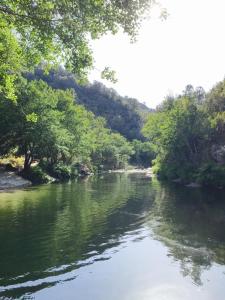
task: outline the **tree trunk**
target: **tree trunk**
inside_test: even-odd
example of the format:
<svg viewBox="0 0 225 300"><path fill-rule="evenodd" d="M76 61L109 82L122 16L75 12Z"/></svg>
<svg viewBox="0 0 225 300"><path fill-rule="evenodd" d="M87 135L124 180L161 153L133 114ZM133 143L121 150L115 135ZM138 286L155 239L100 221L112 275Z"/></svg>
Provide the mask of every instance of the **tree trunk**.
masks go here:
<svg viewBox="0 0 225 300"><path fill-rule="evenodd" d="M24 169L25 172L29 171L30 169L31 164L32 160L32 156L30 151L27 151L25 154Z"/></svg>

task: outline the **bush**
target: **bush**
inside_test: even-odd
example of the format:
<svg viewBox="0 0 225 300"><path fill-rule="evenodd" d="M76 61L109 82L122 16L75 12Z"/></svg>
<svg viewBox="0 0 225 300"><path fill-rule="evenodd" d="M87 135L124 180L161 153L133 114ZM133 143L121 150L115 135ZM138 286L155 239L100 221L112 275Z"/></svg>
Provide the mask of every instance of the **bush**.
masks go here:
<svg viewBox="0 0 225 300"><path fill-rule="evenodd" d="M44 172L40 166L34 166L36 167L31 167L29 171L24 173L24 170L21 174L24 178L29 180L34 184L38 184L47 183L51 181L52 181L50 176L46 175L48 174Z"/></svg>

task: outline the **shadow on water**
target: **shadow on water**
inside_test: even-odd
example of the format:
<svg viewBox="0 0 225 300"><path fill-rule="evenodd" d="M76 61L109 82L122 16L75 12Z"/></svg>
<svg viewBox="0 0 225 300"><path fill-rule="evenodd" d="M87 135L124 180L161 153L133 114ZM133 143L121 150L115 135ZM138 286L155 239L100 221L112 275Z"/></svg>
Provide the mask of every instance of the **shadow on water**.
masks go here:
<svg viewBox="0 0 225 300"><path fill-rule="evenodd" d="M87 180L62 184L42 186L12 193L1 193L0 198L0 299L33 299L31 294L48 287L52 287L59 283L75 279L79 275L78 270L99 261L109 260L116 253L126 246L127 241L131 240L138 243L147 236L160 241L167 250L170 259L179 263L182 276L190 276L196 284L201 285L201 274L204 269L209 269L212 263L225 265L225 205L224 192L201 189L190 189L176 185L169 185L160 183L156 180L151 181L142 175L109 174L93 177Z"/></svg>

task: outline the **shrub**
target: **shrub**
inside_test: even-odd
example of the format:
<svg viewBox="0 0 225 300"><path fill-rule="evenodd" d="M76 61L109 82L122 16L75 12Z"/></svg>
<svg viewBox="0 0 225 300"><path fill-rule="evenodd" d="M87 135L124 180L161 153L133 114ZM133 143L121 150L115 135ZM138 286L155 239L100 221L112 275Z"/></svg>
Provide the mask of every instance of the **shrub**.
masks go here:
<svg viewBox="0 0 225 300"><path fill-rule="evenodd" d="M46 175L48 174L44 172L40 166L34 166L36 167L31 167L29 171L25 173L24 174L24 170L21 174L23 177L29 180L34 184L38 184L47 183L51 181L52 181L50 176Z"/></svg>

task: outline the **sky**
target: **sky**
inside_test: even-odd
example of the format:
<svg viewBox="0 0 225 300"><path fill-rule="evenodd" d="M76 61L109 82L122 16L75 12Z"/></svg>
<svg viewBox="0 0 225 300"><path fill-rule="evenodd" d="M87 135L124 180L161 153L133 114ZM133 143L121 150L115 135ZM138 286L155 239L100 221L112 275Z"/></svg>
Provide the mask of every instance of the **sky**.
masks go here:
<svg viewBox="0 0 225 300"><path fill-rule="evenodd" d="M211 88L219 81L223 80L225 75L225 0L159 0L162 8L166 8L169 15L167 19L163 21L159 18L160 11L158 7L154 8L151 13L151 17L143 23L136 43L131 44L129 39L125 34L121 33L114 35L107 35L98 40L92 42L92 46L95 63L95 68L91 73L89 77L90 81L97 80L102 82L108 86L114 88L120 95L136 98L150 107L154 108L169 94L175 95L181 93L187 84L192 84L194 87L201 86L207 91ZM117 83L113 84L100 78L100 70L107 66L116 71Z"/></svg>

